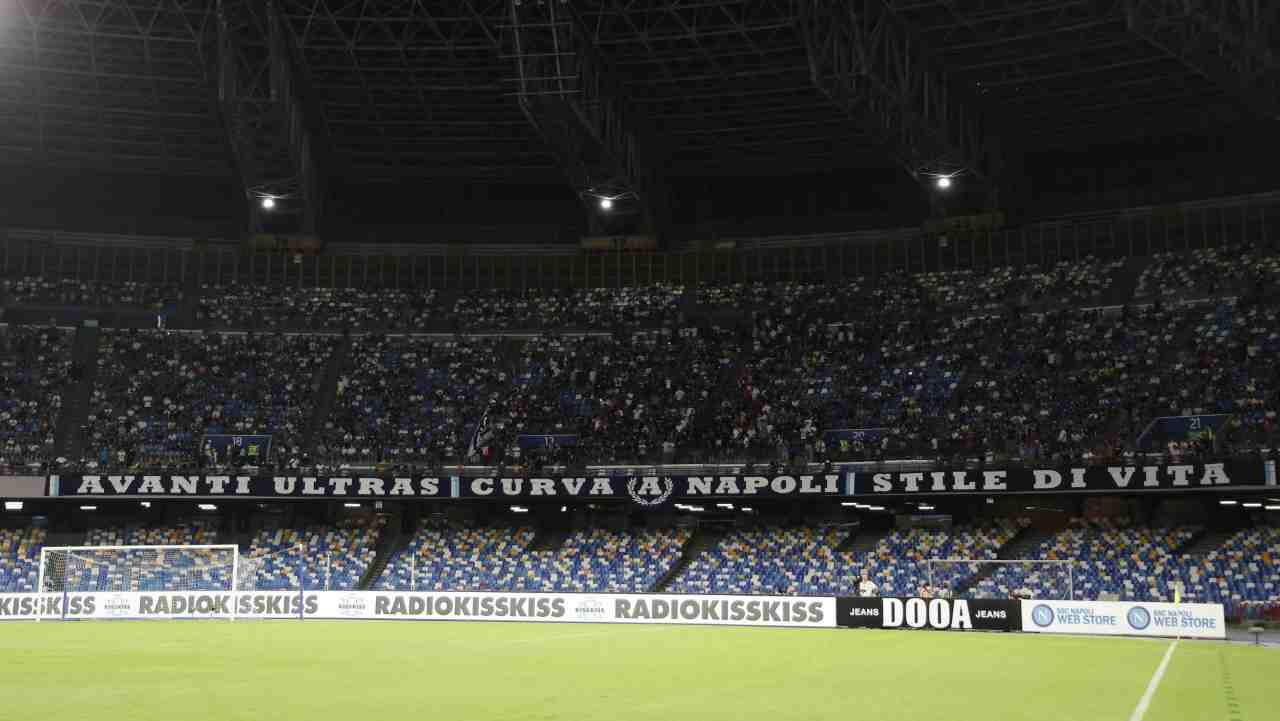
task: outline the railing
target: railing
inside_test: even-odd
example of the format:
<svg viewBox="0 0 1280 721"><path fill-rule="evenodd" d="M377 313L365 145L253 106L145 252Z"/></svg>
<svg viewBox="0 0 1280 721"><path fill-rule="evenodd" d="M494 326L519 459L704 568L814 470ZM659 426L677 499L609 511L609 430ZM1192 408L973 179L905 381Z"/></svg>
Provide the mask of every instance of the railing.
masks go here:
<svg viewBox="0 0 1280 721"><path fill-rule="evenodd" d="M68 233L10 229L0 240L0 277L41 276L82 280L176 282L227 285L245 284L290 287L500 288L507 289L641 286L662 283L686 285L762 282L826 282L849 277L1031 265L1040 266L1087 257L1117 258L1268 241L1280 222L1280 191L1159 207L1151 206L1108 212L1069 215L1007 229L953 232L944 237L910 227L818 235L725 238L654 253L580 253L576 246L540 246L493 243L462 244L444 243L384 244L330 243L320 255L294 256L277 253L245 252L238 241Z"/></svg>

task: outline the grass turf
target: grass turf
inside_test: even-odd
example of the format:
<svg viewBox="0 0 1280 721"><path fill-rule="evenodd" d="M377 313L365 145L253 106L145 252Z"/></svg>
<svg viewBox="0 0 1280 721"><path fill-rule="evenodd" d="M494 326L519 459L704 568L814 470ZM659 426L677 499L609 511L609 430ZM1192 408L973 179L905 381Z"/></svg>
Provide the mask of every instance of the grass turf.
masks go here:
<svg viewBox="0 0 1280 721"><path fill-rule="evenodd" d="M1094 721L1129 718L1167 648L1169 641L1001 634L698 627L416 622L308 622L104 622L0 624L0 720L46 718L103 721L349 721L363 719L439 718L461 721L591 719L618 721L693 719L704 721L851 719L981 721L1012 719ZM1250 721L1276 718L1269 687L1280 674L1280 650L1207 642L1181 641L1146 716L1147 721L1201 720Z"/></svg>

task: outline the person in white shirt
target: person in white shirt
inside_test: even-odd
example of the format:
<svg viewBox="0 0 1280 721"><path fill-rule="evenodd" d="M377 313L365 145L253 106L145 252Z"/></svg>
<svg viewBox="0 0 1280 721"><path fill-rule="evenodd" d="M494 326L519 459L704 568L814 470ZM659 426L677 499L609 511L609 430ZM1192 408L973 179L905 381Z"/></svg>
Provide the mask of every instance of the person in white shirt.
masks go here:
<svg viewBox="0 0 1280 721"><path fill-rule="evenodd" d="M870 579L867 571L862 571L861 580L858 586L859 595L862 597L874 597L878 595L878 585Z"/></svg>

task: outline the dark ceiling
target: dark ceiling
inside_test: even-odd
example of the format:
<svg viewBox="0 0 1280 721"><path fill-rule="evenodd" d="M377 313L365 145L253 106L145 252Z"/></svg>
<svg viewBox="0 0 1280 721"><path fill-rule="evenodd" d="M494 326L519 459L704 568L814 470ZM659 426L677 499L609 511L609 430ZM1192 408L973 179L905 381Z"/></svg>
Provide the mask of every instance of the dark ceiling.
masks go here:
<svg viewBox="0 0 1280 721"><path fill-rule="evenodd" d="M565 181L556 156L519 108L511 3L539 0L275 0L306 84L305 99L325 148L326 172L348 183L407 180L553 184ZM48 167L229 177L236 172L217 88L217 0L3 0L0 4L0 162ZM880 143L815 84L801 22L802 0L580 0L572 8L632 104L663 140L667 178L761 177L896 167ZM1068 151L1134 139L1207 132L1259 117L1236 88L1225 87L1177 49L1131 29L1126 13L1157 0L879 0L903 21L954 87L970 95L1007 155Z"/></svg>

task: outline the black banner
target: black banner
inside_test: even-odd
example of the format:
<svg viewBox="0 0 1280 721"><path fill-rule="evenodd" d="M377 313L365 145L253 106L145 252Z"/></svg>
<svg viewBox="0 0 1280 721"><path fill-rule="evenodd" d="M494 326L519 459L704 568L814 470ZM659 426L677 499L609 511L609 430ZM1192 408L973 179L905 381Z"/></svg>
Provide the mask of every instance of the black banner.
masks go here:
<svg viewBox="0 0 1280 721"><path fill-rule="evenodd" d="M577 477L573 478L462 478L459 487L459 498L533 499L561 497L596 499L621 498L644 507L660 507L675 499L711 499L749 497L789 497L840 496L845 491L839 474L817 475L739 476L732 475L678 476Z"/></svg>
<svg viewBox="0 0 1280 721"><path fill-rule="evenodd" d="M1014 600L1003 600L877 597L839 597L837 601L837 625L855 628L1008 631L1021 630L1021 616L1019 602Z"/></svg>
<svg viewBox="0 0 1280 721"><path fill-rule="evenodd" d="M456 498L509 500L598 499L628 500L642 507L659 508L676 499L714 499L748 497L788 497L841 496L845 490L840 475L718 476L538 477L526 478L494 477L268 476L181 474L132 474L110 475L76 474L49 477L49 495L64 497L311 498Z"/></svg>
<svg viewBox="0 0 1280 721"><path fill-rule="evenodd" d="M82 474L50 475L49 480L49 495L65 497L120 497L255 498L291 497L446 498L451 496L451 479L434 477L294 476L264 476L197 474L144 474Z"/></svg>
<svg viewBox="0 0 1280 721"><path fill-rule="evenodd" d="M859 496L970 493L988 495L1021 493L1139 492L1165 490L1221 489L1243 487L1275 486L1274 464L1257 459L1198 464L1092 466L1088 467L981 469L902 472L862 472L851 474L853 494Z"/></svg>

